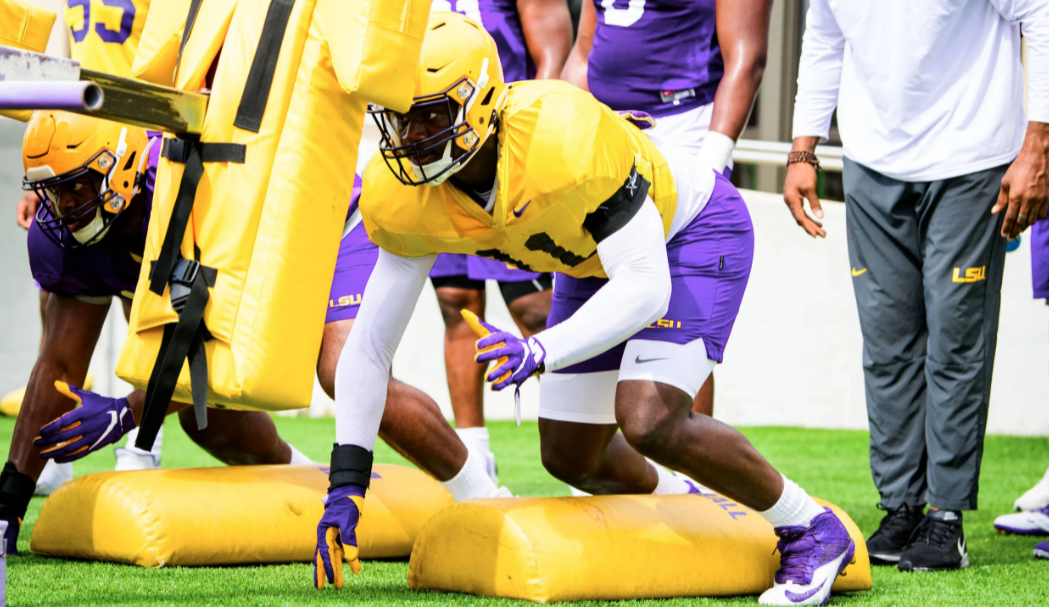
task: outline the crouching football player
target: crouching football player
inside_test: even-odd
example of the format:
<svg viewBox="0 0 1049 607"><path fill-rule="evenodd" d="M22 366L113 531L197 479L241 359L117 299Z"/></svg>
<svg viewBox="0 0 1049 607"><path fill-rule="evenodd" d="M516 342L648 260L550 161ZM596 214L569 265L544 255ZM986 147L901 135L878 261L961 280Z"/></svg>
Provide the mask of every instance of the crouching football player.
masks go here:
<svg viewBox="0 0 1049 607"><path fill-rule="evenodd" d="M661 478L646 456L760 512L776 529L782 561L775 586L760 597L766 604L820 604L827 600L834 580L851 559L856 547L833 512L820 507L797 485L779 474L739 432L706 416L690 414L693 397L724 350L751 269L753 233L745 203L728 181L711 170L697 170L689 159L665 158L637 126L567 83L545 81L504 84L494 42L478 23L450 12L431 15L421 57L414 104L406 115L373 107L384 139L367 170L360 208L370 239L382 247L353 331L343 349L336 378L336 437L327 507L318 528L317 583L341 577L339 538L354 553L354 530L369 476L371 453L381 418L390 363L437 253L475 253L531 270L557 272L549 329L524 340L485 324L488 336L478 342L479 362L508 358L487 376L496 390L517 386L541 372L540 429L544 465L556 476L591 493L660 493Z"/></svg>
<svg viewBox="0 0 1049 607"><path fill-rule="evenodd" d="M8 459L0 478L0 518L9 522L5 540L8 554L16 554L19 528L45 461L71 462L112 444L138 425L144 403L144 393L137 389L124 398L108 398L74 387L82 385L113 296L121 298L127 316L138 278L151 207L153 182L161 142L137 127L57 111L36 113L27 128L23 144L26 188L35 190L42 201L27 239L33 276L49 293L45 336L15 426ZM265 413L212 410L207 430L190 433L195 442L227 464L309 463L309 459L279 438L271 418ZM172 403L172 411L189 407L181 403ZM84 405L67 414L78 403Z"/></svg>

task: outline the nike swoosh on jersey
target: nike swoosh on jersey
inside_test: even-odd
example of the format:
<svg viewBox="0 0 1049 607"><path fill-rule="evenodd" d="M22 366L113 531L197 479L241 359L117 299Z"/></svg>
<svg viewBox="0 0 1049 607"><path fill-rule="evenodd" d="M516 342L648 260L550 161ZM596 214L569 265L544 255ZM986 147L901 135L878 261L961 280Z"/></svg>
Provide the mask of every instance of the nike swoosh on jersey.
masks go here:
<svg viewBox="0 0 1049 607"><path fill-rule="evenodd" d="M860 270L857 270L857 269L853 267L851 271L851 275L854 277L857 277L862 275L867 272L868 267L867 269L866 267Z"/></svg>
<svg viewBox="0 0 1049 607"><path fill-rule="evenodd" d="M110 433L117 423L118 420L116 411L109 411L111 418L110 423L106 430L92 446L88 450L92 450Z"/></svg>
<svg viewBox="0 0 1049 607"><path fill-rule="evenodd" d="M668 360L668 358L660 358L642 359L638 355L635 359L635 364L644 364L650 362L664 360Z"/></svg>
<svg viewBox="0 0 1049 607"><path fill-rule="evenodd" d="M529 200L522 206L518 209L513 209L513 213L515 217L520 218L529 204L530 204L531 200Z"/></svg>
<svg viewBox="0 0 1049 607"><path fill-rule="evenodd" d="M786 597L793 602L798 603L802 602L810 598L820 591L822 585L818 585L805 593L794 593L788 590L784 593Z"/></svg>

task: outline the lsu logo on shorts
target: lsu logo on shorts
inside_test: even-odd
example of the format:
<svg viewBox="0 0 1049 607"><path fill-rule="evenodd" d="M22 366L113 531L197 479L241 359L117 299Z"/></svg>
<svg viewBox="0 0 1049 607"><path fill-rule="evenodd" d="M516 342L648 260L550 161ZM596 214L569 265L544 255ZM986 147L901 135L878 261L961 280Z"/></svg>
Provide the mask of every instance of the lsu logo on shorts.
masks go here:
<svg viewBox="0 0 1049 607"><path fill-rule="evenodd" d="M349 295L341 296L336 299L329 299L329 309L343 308L343 307L360 305L362 298L362 294L357 294L355 295Z"/></svg>

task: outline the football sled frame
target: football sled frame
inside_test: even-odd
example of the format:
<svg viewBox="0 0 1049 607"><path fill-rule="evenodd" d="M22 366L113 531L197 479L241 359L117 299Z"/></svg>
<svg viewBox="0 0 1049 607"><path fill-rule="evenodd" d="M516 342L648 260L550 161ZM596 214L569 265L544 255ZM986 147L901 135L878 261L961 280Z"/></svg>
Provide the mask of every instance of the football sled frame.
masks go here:
<svg viewBox="0 0 1049 607"><path fill-rule="evenodd" d="M152 6L132 71L138 78L192 92L206 87L209 70L214 74L204 128L199 136L165 137L142 268L131 314L128 335L117 366L117 375L148 393L137 446L149 448L172 400L194 403L198 426L206 424L205 406L270 411L308 407L338 244L352 191L354 167L367 100L407 109L429 6L422 0L170 0Z"/></svg>

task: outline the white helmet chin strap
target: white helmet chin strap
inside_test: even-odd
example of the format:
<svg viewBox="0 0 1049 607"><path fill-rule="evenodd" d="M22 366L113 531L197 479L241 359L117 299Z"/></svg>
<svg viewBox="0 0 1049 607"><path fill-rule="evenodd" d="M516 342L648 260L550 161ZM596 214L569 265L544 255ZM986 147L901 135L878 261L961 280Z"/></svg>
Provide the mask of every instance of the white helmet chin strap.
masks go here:
<svg viewBox="0 0 1049 607"><path fill-rule="evenodd" d="M74 237L79 243L83 244L87 243L101 234L108 230L108 228L103 219L101 207L96 209L95 217L84 227L72 233Z"/></svg>

